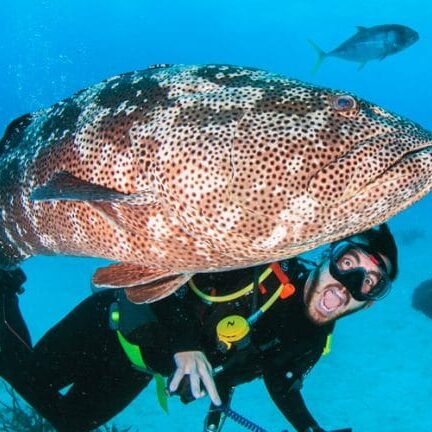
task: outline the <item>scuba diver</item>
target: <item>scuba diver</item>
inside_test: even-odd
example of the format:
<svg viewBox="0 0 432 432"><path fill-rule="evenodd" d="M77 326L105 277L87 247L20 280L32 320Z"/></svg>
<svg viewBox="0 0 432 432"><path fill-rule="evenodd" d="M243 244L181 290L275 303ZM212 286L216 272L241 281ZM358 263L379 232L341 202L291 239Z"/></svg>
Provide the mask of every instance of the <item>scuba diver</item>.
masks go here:
<svg viewBox="0 0 432 432"><path fill-rule="evenodd" d="M26 275L19 269L0 272L0 314L0 375L35 409L61 432L89 431L106 422L121 411L155 378L159 403L166 408L167 392L179 395L185 404L208 393L211 403L204 424L204 432L221 431L226 413L219 406L229 407L234 387L262 376L271 399L297 432L324 432L307 408L301 393L304 378L326 350L336 319L363 309L387 294L398 270L396 245L388 226L384 224L349 238L332 243L318 263L294 258L260 266L218 273L198 274L171 296L151 304L134 304L128 301L122 290L107 290L94 294L82 302L32 346L29 334L20 312L18 301Z"/></svg>

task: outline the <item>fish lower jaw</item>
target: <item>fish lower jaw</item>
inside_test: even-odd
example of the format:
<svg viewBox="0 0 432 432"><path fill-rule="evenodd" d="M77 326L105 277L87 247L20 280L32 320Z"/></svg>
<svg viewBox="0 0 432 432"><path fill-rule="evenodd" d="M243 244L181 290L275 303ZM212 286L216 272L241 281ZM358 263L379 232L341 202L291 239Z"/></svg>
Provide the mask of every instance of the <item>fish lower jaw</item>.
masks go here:
<svg viewBox="0 0 432 432"><path fill-rule="evenodd" d="M411 163L422 163L423 161L413 161L413 158L420 158L431 159L423 162L426 164L423 177L427 182L432 176L432 145L429 145L405 154L388 168L385 172L382 173L369 183L363 187L361 191L357 191L362 194L367 193L372 190L377 188L381 188L396 182L401 183L405 179L413 177L412 171L408 169L404 169L403 165L408 165ZM414 182L410 181L411 185ZM413 186L412 189L416 189Z"/></svg>

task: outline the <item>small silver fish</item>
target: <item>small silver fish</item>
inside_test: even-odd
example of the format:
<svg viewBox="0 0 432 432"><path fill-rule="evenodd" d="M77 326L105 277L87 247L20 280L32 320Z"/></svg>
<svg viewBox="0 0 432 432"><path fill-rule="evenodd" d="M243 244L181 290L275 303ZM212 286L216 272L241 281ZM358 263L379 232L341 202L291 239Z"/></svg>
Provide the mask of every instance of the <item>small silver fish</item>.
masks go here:
<svg viewBox="0 0 432 432"><path fill-rule="evenodd" d="M363 68L368 61L379 59L382 60L388 56L397 53L410 46L420 39L416 31L406 26L394 24L389 25L379 25L368 28L361 26L357 26L357 33L348 39L336 48L329 52L325 52L316 44L312 41L309 41L318 54L318 59L313 69L313 73L317 72L323 60L328 57L335 57L359 63L359 69Z"/></svg>

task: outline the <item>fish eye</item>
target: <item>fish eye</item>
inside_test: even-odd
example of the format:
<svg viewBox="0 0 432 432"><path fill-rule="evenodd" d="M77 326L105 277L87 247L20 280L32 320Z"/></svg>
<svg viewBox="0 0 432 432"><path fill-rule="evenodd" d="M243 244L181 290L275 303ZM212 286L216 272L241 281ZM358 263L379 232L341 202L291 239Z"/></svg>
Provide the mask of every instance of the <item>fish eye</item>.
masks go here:
<svg viewBox="0 0 432 432"><path fill-rule="evenodd" d="M333 98L332 104L333 108L337 111L342 111L344 112L353 110L357 108L357 102L352 96L348 95L339 95Z"/></svg>

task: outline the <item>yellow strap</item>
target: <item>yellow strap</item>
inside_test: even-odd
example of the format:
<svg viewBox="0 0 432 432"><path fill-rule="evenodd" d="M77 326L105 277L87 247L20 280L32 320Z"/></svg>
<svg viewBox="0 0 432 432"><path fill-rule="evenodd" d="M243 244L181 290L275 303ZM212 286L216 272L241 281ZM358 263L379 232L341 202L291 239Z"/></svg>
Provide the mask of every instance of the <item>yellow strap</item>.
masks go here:
<svg viewBox="0 0 432 432"><path fill-rule="evenodd" d="M155 374L154 377L156 382L156 386L157 396L159 404L166 414L168 414L168 399L166 387L167 387L166 382L164 378L161 374Z"/></svg>
<svg viewBox="0 0 432 432"><path fill-rule="evenodd" d="M142 355L138 345L135 345L129 342L122 334L118 329L117 331L117 335L120 343L124 351L131 362L133 364L140 369L147 370L147 367L142 357Z"/></svg>
<svg viewBox="0 0 432 432"><path fill-rule="evenodd" d="M188 282L189 286L196 295L206 301L211 302L220 303L229 301L234 300L246 294L254 289L254 284L253 282L248 285L242 289L231 294L224 295L218 296L214 296L208 295L199 290L191 278ZM258 282L261 283L272 273L272 269L268 266L259 277Z"/></svg>
<svg viewBox="0 0 432 432"><path fill-rule="evenodd" d="M262 305L260 309L262 312L263 313L267 311L267 308L268 310L278 298L280 295L284 287L284 286L282 283L278 288L267 301L264 305Z"/></svg>
<svg viewBox="0 0 432 432"><path fill-rule="evenodd" d="M279 287L265 303L254 313L246 320L250 324L248 325L253 325L270 307L274 304L279 297L284 287L283 283Z"/></svg>
<svg viewBox="0 0 432 432"><path fill-rule="evenodd" d="M166 384L164 379L160 373L156 373L149 369L145 363L138 345L133 344L128 341L122 334L118 329L116 332L120 343L126 355L134 366L139 370L145 373L151 374L154 378L156 383L156 391L159 404L164 411L168 414L168 397L166 391Z"/></svg>
<svg viewBox="0 0 432 432"><path fill-rule="evenodd" d="M331 333L327 335L326 344L323 351L322 355L327 355L331 352L332 344L332 335Z"/></svg>

